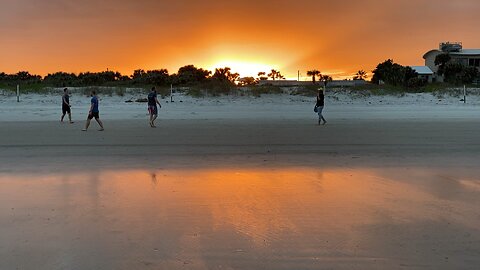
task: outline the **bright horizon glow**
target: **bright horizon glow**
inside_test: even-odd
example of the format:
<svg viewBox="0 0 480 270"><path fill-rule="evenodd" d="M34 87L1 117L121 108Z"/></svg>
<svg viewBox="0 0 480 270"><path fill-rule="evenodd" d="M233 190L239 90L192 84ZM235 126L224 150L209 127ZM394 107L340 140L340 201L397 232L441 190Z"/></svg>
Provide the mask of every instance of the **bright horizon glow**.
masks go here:
<svg viewBox="0 0 480 270"><path fill-rule="evenodd" d="M272 69L278 69L277 65L266 64L254 62L241 61L237 60L221 60L210 66L207 69L212 71L212 75L214 73L216 68L222 68L227 67L231 68L231 72L235 73L239 73L240 77L257 77L259 72L266 72L267 75Z"/></svg>

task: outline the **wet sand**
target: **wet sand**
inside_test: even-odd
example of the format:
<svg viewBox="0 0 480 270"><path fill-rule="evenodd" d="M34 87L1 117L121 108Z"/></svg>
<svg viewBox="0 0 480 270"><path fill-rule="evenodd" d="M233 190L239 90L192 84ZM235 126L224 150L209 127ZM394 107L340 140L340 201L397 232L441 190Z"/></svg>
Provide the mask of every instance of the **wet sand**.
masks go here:
<svg viewBox="0 0 480 270"><path fill-rule="evenodd" d="M326 126L318 126L311 120L250 119L220 120L160 120L157 129L148 128L143 121L105 121L106 132L97 132L94 125L87 133L80 132L83 121L72 125L53 122L1 123L0 136L0 269L304 269L476 269L480 263L480 170L477 165L480 154L480 126L476 119L461 119L453 122L418 120L360 120L353 122L337 118Z"/></svg>
<svg viewBox="0 0 480 270"><path fill-rule="evenodd" d="M98 127L94 121L88 133L81 132L84 122L78 121L71 125L57 122L2 122L0 132L0 159L3 165L0 170L7 171L23 170L31 168L40 169L49 164L60 170L84 169L87 165L94 168L112 167L145 167L166 165L171 166L180 166L187 165L202 168L206 166L236 165L241 166L245 161L247 165L262 164L264 160L282 165L312 165L325 164L338 165L343 163L380 166L389 165L407 165L446 166L452 165L469 166L478 164L474 159L480 157L480 120L470 118L466 119L431 120L421 119L394 120L390 119L360 120L334 119L325 126L318 126L315 119L308 120L304 119L288 120L274 119L190 120L159 120L157 129L149 128L146 120L105 121L105 132L97 132ZM238 159L243 161L237 164L231 163ZM191 158L194 162L182 162Z"/></svg>

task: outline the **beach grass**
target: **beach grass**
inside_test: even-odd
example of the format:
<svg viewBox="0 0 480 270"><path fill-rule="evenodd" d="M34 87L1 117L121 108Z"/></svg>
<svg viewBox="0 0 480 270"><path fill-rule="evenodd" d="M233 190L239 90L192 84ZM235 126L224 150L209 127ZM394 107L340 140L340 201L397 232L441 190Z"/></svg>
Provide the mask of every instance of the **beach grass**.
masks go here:
<svg viewBox="0 0 480 270"><path fill-rule="evenodd" d="M232 96L250 96L259 97L266 94L272 95L279 94L286 94L313 97L318 93L319 85L294 86L284 87L269 85L235 86L225 82L216 82L208 81L208 82L182 87L177 86L173 88L174 92L181 93L197 98L204 97L213 97L225 95ZM327 92L344 92L353 96L402 96L413 93L430 93L438 97L449 96L459 97L463 95L463 86L459 86L443 83L431 83L423 87L415 88L407 88L399 86L368 84L348 87L327 87ZM124 96L127 94L147 94L154 85L137 85L134 87L122 86L119 85L115 86L103 86L67 87L72 91L79 92L83 95L88 95L95 90L98 94L108 96ZM54 94L58 94L62 92L63 87L55 87L47 86L43 83L32 83L20 85L20 93ZM163 99L170 96L171 92L170 86L155 86L158 94ZM0 83L0 89L5 93L11 92L14 95L16 91L16 85L12 84ZM470 95L480 95L480 88L476 85L467 85L467 93Z"/></svg>

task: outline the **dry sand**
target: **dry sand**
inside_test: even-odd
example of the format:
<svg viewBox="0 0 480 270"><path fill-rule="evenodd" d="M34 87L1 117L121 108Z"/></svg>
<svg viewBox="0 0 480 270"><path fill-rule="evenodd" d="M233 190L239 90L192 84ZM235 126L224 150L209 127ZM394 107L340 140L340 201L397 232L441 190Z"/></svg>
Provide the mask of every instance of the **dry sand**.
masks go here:
<svg viewBox="0 0 480 270"><path fill-rule="evenodd" d="M480 171L478 164L480 153L480 121L472 117L454 119L400 119L334 119L325 126L317 126L314 119L273 119L159 120L157 129L147 128L147 121L105 121L105 132L97 132L95 122L87 133L81 131L83 120L72 125L55 122L2 122L0 135L0 269L477 269L480 264Z"/></svg>

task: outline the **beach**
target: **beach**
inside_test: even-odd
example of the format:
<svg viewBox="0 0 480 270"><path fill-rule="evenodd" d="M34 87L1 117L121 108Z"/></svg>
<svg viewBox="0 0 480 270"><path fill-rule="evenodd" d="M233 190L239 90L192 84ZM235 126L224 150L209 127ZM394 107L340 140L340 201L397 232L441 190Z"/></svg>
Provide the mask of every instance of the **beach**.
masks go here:
<svg viewBox="0 0 480 270"><path fill-rule="evenodd" d="M0 269L476 269L480 263L480 182L478 164L480 153L480 107L475 96L465 105L455 97L439 98L431 95L414 94L401 97L350 98L340 95L328 97L324 113L328 123L324 126L318 126L311 98L298 96L224 97L197 99L178 95L173 103L163 99L156 130L148 126L145 104L125 103L130 97L100 97L100 114L106 130L99 132L94 121L87 132L82 132L89 99L79 96L72 98L75 124L59 123L58 97L26 98L16 105L9 96L1 100L0 162Z"/></svg>

